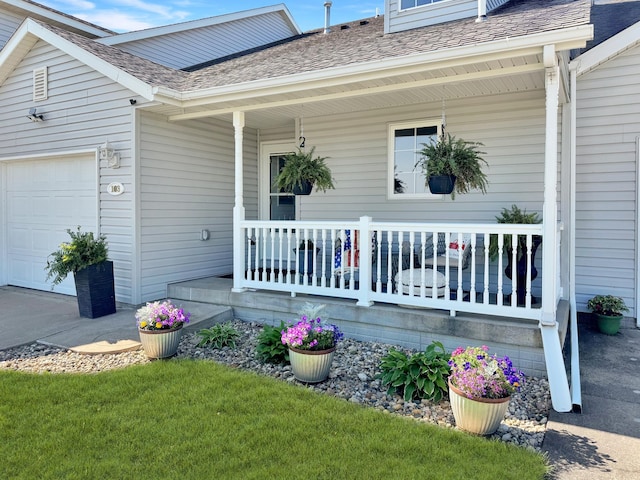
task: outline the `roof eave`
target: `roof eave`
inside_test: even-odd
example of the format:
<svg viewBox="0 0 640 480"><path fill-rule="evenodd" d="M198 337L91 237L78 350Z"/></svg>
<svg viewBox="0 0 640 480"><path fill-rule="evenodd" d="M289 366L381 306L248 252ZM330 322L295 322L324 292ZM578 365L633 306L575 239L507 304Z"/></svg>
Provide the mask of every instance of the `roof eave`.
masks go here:
<svg viewBox="0 0 640 480"><path fill-rule="evenodd" d="M49 19L96 37L107 37L113 35L115 32L62 13L49 8L45 8L36 4L19 0L4 0L4 2L13 7L38 16Z"/></svg>
<svg viewBox="0 0 640 480"><path fill-rule="evenodd" d="M608 39L579 56L569 63L570 68L575 71L578 75L582 75L594 69L611 58L628 49L640 44L640 21Z"/></svg>
<svg viewBox="0 0 640 480"><path fill-rule="evenodd" d="M24 57L35 43L40 39L82 62L116 82L148 100L152 100L155 92L153 87L110 63L98 57L77 45L61 37L32 19L26 19L0 52L0 85L2 85L8 76Z"/></svg>
<svg viewBox="0 0 640 480"><path fill-rule="evenodd" d="M565 29L512 38L506 37L500 40L445 49L432 52L396 57L383 61L379 60L268 79L262 79L236 84L197 90L180 92L166 88L159 88L157 93L165 99L172 98L181 102L184 107L198 106L217 101L221 101L290 92L292 88L298 90L325 87L341 83L347 78L352 82L367 80L388 76L392 71L394 74L409 73L413 70L423 70L427 65L437 68L451 64L459 64L484 58L504 58L508 56L542 51L544 45L554 45L555 51L561 51L584 47L593 36L593 28L590 24Z"/></svg>

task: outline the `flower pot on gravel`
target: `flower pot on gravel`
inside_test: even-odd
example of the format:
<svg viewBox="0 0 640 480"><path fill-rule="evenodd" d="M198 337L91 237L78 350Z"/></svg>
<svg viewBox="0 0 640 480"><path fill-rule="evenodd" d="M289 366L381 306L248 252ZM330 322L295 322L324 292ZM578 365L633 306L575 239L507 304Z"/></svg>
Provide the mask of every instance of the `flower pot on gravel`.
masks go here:
<svg viewBox="0 0 640 480"><path fill-rule="evenodd" d="M334 347L330 349L318 351L305 350L289 347L289 358L293 374L296 379L305 383L318 383L327 379L329 374L336 348Z"/></svg>

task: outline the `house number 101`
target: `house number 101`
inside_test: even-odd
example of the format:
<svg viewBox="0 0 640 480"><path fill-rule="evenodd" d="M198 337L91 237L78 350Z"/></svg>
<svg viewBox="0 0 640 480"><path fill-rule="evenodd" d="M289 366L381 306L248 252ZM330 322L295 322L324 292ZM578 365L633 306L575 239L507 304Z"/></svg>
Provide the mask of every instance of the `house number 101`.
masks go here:
<svg viewBox="0 0 640 480"><path fill-rule="evenodd" d="M107 188L107 192L111 195L115 196L120 195L124 192L124 187L122 183L118 182L113 182L109 184Z"/></svg>

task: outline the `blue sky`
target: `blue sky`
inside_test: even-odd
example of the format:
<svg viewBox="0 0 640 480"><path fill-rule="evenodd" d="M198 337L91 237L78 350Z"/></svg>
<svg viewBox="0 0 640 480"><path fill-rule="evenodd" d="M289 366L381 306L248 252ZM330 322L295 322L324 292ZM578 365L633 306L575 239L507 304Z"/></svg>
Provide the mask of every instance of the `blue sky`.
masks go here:
<svg viewBox="0 0 640 480"><path fill-rule="evenodd" d="M297 24L304 31L322 27L324 23L324 0L255 0L217 1L195 0L117 0L101 1L79 0L35 0L39 3L118 32L124 32L171 24L282 3L286 5ZM331 25L373 16L378 8L381 15L384 9L384 0L363 0L359 2L352 0L334 0L331 10Z"/></svg>

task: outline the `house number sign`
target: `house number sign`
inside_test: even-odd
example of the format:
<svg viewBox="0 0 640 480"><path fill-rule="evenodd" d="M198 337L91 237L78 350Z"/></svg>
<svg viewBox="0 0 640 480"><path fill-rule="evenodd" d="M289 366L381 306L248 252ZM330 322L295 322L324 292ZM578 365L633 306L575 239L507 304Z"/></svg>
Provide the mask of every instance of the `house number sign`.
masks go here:
<svg viewBox="0 0 640 480"><path fill-rule="evenodd" d="M118 182L113 182L109 184L107 188L107 192L111 195L115 196L120 195L124 192L124 186L122 183Z"/></svg>

